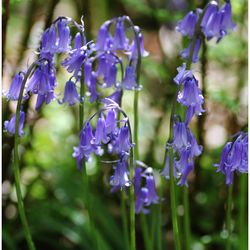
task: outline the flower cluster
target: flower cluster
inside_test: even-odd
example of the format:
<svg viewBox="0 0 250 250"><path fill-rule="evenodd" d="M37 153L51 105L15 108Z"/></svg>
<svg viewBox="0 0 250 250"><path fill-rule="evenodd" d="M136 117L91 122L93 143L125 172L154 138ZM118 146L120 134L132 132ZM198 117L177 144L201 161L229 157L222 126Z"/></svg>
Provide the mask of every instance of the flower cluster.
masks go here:
<svg viewBox="0 0 250 250"><path fill-rule="evenodd" d="M41 46L38 52L39 56L35 68L30 74L24 89L23 100L28 99L31 93L37 95L37 99L35 109L37 110L41 107L43 103L49 104L52 100L57 99L55 95L56 79L56 71L54 59L56 54L65 53L66 57L60 64L68 70L72 75L65 85L63 98L57 101L61 104L68 103L71 107L76 103L84 101L84 97L78 93L78 84L85 85L87 90L86 95L92 103L103 95L98 91L98 88L114 88L114 93L110 97L121 95L123 89L129 90L140 89L139 85L136 81L136 68L139 55L144 57L148 54L144 49L142 34L138 26L134 26L128 16L122 16L105 22L100 28L96 43L93 41L87 43L84 33L84 27L67 17L60 17L54 21L50 27L43 33L41 40ZM26 72L21 72L15 75L9 90L5 95L10 100L18 100L21 88ZM71 27L76 27L78 31L74 38L71 37ZM119 66L121 70L121 81L117 79ZM129 32L133 34L132 38L128 38ZM126 60L123 60L124 56Z"/></svg>
<svg viewBox="0 0 250 250"><path fill-rule="evenodd" d="M236 26L232 20L232 15L231 4L229 0L223 5L219 8L217 1L212 1L208 3L204 10L198 9L194 11L190 11L182 20L178 22L176 29L179 32L183 35L188 37L191 39L195 39L194 52L192 58L192 62L196 63L198 60L199 48L200 50L202 35L208 40L212 39L214 36L218 42L227 34L230 29L234 31ZM191 40L187 48L182 51L181 55L183 59L189 59L190 50L193 42L193 40Z"/></svg>
<svg viewBox="0 0 250 250"><path fill-rule="evenodd" d="M218 168L216 172L222 172L226 177L226 184L230 186L233 182L233 178L234 172L247 173L248 171L248 134L243 132L239 132L237 137L235 141L233 142L227 142L223 149L221 156L220 163L218 164L213 164Z"/></svg>
<svg viewBox="0 0 250 250"><path fill-rule="evenodd" d="M153 168L149 167L144 170L140 167L135 168L134 182L135 198L136 196L135 203L135 212L138 213L142 212L146 214L150 211L144 207L148 207L151 203L156 204L159 202L159 198L156 192L155 187L155 182L153 172ZM141 187L142 183L145 183L145 185Z"/></svg>

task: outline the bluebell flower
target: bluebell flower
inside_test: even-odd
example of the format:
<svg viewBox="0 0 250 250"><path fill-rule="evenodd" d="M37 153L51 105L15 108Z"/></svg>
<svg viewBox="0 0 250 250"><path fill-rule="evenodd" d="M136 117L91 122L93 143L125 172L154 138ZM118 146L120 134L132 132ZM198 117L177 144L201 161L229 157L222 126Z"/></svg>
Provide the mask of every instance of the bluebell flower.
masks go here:
<svg viewBox="0 0 250 250"><path fill-rule="evenodd" d="M97 144L99 144L104 143L104 144L108 142L108 139L106 129L105 119L104 119L102 115L98 120L97 123L96 127L94 143Z"/></svg>
<svg viewBox="0 0 250 250"><path fill-rule="evenodd" d="M189 142L191 147L191 157L197 156L201 155L203 148L200 144L199 146L196 140L194 135L190 129L188 129Z"/></svg>
<svg viewBox="0 0 250 250"><path fill-rule="evenodd" d="M99 93L97 92L96 85L96 78L94 74L92 74L90 80L89 90L90 94L90 101L91 103L95 101L97 101L95 100L99 97Z"/></svg>
<svg viewBox="0 0 250 250"><path fill-rule="evenodd" d="M7 94L6 93L6 97L10 100L13 100L14 101L18 100L20 93L21 88L24 77L23 73L19 72L21 73L16 74L13 79L9 90Z"/></svg>
<svg viewBox="0 0 250 250"><path fill-rule="evenodd" d="M66 81L64 93L63 103L67 103L71 106L73 106L75 103L80 102L80 97L77 91L75 83L69 80L67 83Z"/></svg>
<svg viewBox="0 0 250 250"><path fill-rule="evenodd" d="M224 147L221 155L221 159L219 164L213 164L218 168L216 172L222 172L226 177L226 184L230 186L233 182L233 175L235 171L243 173L247 173L248 171L248 134L246 133L240 132L238 136L234 142L228 142Z"/></svg>
<svg viewBox="0 0 250 250"><path fill-rule="evenodd" d="M106 132L107 134L114 133L115 133L117 129L116 120L116 112L112 109L110 109L107 114L106 117L105 121L106 127Z"/></svg>
<svg viewBox="0 0 250 250"><path fill-rule="evenodd" d="M173 142L174 148L176 148L178 150L184 147L187 147L189 143L188 138L188 128L187 128L185 123L183 122L175 122L174 125L174 133Z"/></svg>
<svg viewBox="0 0 250 250"><path fill-rule="evenodd" d="M53 54L56 53L57 49L56 38L56 28L54 24L52 24L43 34L41 44L41 52L45 53L49 53Z"/></svg>
<svg viewBox="0 0 250 250"><path fill-rule="evenodd" d="M84 83L88 86L90 86L92 73L92 61L90 60L86 60L86 62L84 64Z"/></svg>
<svg viewBox="0 0 250 250"><path fill-rule="evenodd" d="M178 22L176 29L178 32L182 33L182 35L187 36L190 38L192 38L194 34L195 30L195 27L197 22L199 18L199 14L198 11L190 11L182 20Z"/></svg>
<svg viewBox="0 0 250 250"><path fill-rule="evenodd" d="M203 102L200 103L196 103L195 105L189 106L188 106L187 112L186 110L186 115L185 122L187 126L189 124L191 120L194 115L201 115L203 111L204 113L205 111L202 107Z"/></svg>
<svg viewBox="0 0 250 250"><path fill-rule="evenodd" d="M147 198L145 202L145 206L146 204L147 206L153 203L155 204L158 203L159 199L159 198L156 192L155 187L155 182L153 174L149 174L151 175L146 175L146 184L145 186L148 190Z"/></svg>
<svg viewBox="0 0 250 250"><path fill-rule="evenodd" d="M201 44L201 40L198 36L195 41L194 52L193 50L192 61L193 63L197 63L198 61L198 56ZM188 60L190 56L190 50L192 45L192 41L191 41L188 46L188 47L184 49L181 53L182 58Z"/></svg>
<svg viewBox="0 0 250 250"><path fill-rule="evenodd" d="M118 136L115 143L114 144L114 151L119 154L129 154L130 150L133 145L131 144L130 139L129 130L127 126L122 126L119 131Z"/></svg>
<svg viewBox="0 0 250 250"><path fill-rule="evenodd" d="M70 30L68 26L68 21L64 19L62 19L57 23L58 27L58 38L57 53L67 52L69 51L71 47L70 46L71 38L70 34Z"/></svg>
<svg viewBox="0 0 250 250"><path fill-rule="evenodd" d="M84 45L82 39L82 37L79 31L75 36L74 41L74 49L79 49Z"/></svg>
<svg viewBox="0 0 250 250"><path fill-rule="evenodd" d="M177 97L178 102L185 106L194 106L199 105L203 104L204 100L201 91L198 86L198 82L194 77L192 78L188 78L183 84L183 90L178 93L178 99Z"/></svg>
<svg viewBox="0 0 250 250"><path fill-rule="evenodd" d="M81 70L82 64L83 66L84 61L87 56L87 47L83 47L83 48L73 50L69 53L69 57L68 57L61 63L63 67L66 67L68 72L72 73L73 71L73 75L77 78Z"/></svg>
<svg viewBox="0 0 250 250"><path fill-rule="evenodd" d="M213 15L218 12L218 5L216 1L211 1L208 5L206 9L206 11L203 16L201 23L201 27L204 32L204 29L210 21L211 20Z"/></svg>
<svg viewBox="0 0 250 250"><path fill-rule="evenodd" d="M226 1L226 3L222 6L221 10L220 10L222 14L221 29L226 35L229 29L235 31L236 25L232 20L232 10L230 1Z"/></svg>
<svg viewBox="0 0 250 250"><path fill-rule="evenodd" d="M43 105L41 104L46 103L47 106L54 98L54 94L51 90L51 92L49 92L45 94L38 94L36 103L35 110L39 110L39 108Z"/></svg>
<svg viewBox="0 0 250 250"><path fill-rule="evenodd" d="M97 39L96 44L96 49L100 51L104 51L109 50L112 46L113 39L109 31L109 28L112 22L110 21L106 21L100 28L99 30Z"/></svg>
<svg viewBox="0 0 250 250"><path fill-rule="evenodd" d="M178 74L175 76L174 81L177 85L184 83L188 78L193 78L193 74L192 71L188 70L186 70L186 63L183 63L182 66L177 68Z"/></svg>
<svg viewBox="0 0 250 250"><path fill-rule="evenodd" d="M128 187L132 184L131 183L129 179L129 172L128 170L126 161L121 160L121 161L117 163L117 164L114 168L114 175L111 176L110 181L110 185L113 186L111 190L111 192L113 192L120 189L124 187Z"/></svg>
<svg viewBox="0 0 250 250"><path fill-rule="evenodd" d="M103 152L100 147L96 146L94 143L94 138L92 130L92 128L89 122L87 121L80 134L80 143L78 147L74 147L73 157L76 158L79 170L82 170L82 161L84 160L88 161L90 157L90 156L93 152L98 155L101 155Z"/></svg>
<svg viewBox="0 0 250 250"><path fill-rule="evenodd" d="M113 64L109 69L108 73L104 78L104 83L106 84L103 84L103 87L111 87L111 86L116 84L116 78L117 72L117 68L115 64Z"/></svg>
<svg viewBox="0 0 250 250"><path fill-rule="evenodd" d="M35 94L45 95L51 92L53 92L56 85L55 70L52 64L53 63L41 63L35 71L30 79L29 79L27 88L26 89L27 92L30 91Z"/></svg>
<svg viewBox="0 0 250 250"><path fill-rule="evenodd" d="M128 39L126 36L124 26L124 18L122 17L118 17L117 20L116 24L116 28L113 41L113 48L111 49L120 50L127 50L129 46Z"/></svg>
<svg viewBox="0 0 250 250"><path fill-rule="evenodd" d="M144 208L144 206L148 196L148 192L149 192L147 188L146 187L142 187L139 191L136 196L135 203L135 213L138 214L141 212L145 213L145 214L149 212L148 210Z"/></svg>
<svg viewBox="0 0 250 250"><path fill-rule="evenodd" d="M15 135L15 126L16 118L16 114L15 114L11 117L10 121L5 121L4 123L4 127L7 131L9 133L13 135ZM19 136L23 136L24 134L23 128L25 119L25 113L22 111L20 111L20 115L19 122L18 132Z"/></svg>
<svg viewBox="0 0 250 250"><path fill-rule="evenodd" d="M190 146L183 149L182 149L180 153L180 157L179 161L176 161L176 165L175 165L178 171L181 175L180 179L178 183L178 185L186 185L187 187L187 177L189 173L193 170L194 166L194 162L193 158L191 154L191 146Z"/></svg>
<svg viewBox="0 0 250 250"><path fill-rule="evenodd" d="M127 66L125 73L125 76L121 84L121 87L128 90L132 90L136 88L137 86L138 88L137 82L136 84L136 79L135 70L133 66Z"/></svg>

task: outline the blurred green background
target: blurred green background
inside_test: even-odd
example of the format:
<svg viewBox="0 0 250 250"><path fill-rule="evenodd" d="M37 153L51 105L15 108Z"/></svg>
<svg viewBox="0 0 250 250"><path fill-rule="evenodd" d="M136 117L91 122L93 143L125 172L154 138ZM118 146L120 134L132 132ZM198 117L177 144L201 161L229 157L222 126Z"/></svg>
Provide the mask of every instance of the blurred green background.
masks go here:
<svg viewBox="0 0 250 250"><path fill-rule="evenodd" d="M78 21L84 16L86 34L89 39L95 39L100 25L106 20L119 15L129 15L135 24L142 28L146 50L150 52L149 56L143 59L141 82L143 89L140 93L139 111L140 115L139 129L140 153L141 160L159 171L163 167L164 147L168 134L170 112L175 86L172 80L182 62L179 53L187 43L175 29L176 24L189 10L206 5L206 1L162 0L37 0L3 0L2 14L3 76L2 89L7 90L16 71L26 68L36 57L35 51L39 46L39 40L44 29L59 16L68 16ZM237 24L237 31L226 36L218 45L212 40L200 53L200 62L192 67L203 88L207 112L201 119L192 121L191 126L204 149L202 156L197 160L195 170L189 177L189 189L192 242L192 250L225 250L225 234L224 230L226 190L224 175L216 173L213 163L219 162L221 150L227 139L247 124L248 118L247 61L247 18L248 12L246 0L232 0L233 21ZM24 108L27 112L25 135L22 139L20 148L22 189L28 219L37 249L94 249L91 245L93 234L90 229L84 197L84 189L81 175L77 169L75 161L72 157L73 149L78 143L78 108L59 105L55 102L48 106L43 106L39 112L34 111L35 99L31 98ZM95 160L87 164L95 221L102 250L115 249L124 249L119 192L115 194L110 193L109 178L112 172L112 166ZM12 164L13 138L3 132L2 163L2 233L3 249L13 250L18 249L27 249L23 231L18 215ZM233 249L242 249L242 241L247 242L247 175L235 175L234 184L233 228L232 240ZM162 224L163 249L173 249L173 236L170 211L169 183L162 179L163 187ZM62 94L64 84L70 76L59 67L57 78L58 85L57 94ZM6 102L3 98L2 120L8 120L15 109L15 104ZM158 218L156 213L158 205L153 205L147 219L154 240L154 223ZM123 98L123 107L132 118L132 93L126 93ZM145 249L143 242L139 216L136 217L138 249ZM181 222L183 217L183 188L178 188L178 211ZM86 111L91 114L96 107L89 106ZM159 188L159 175L157 175L157 188Z"/></svg>

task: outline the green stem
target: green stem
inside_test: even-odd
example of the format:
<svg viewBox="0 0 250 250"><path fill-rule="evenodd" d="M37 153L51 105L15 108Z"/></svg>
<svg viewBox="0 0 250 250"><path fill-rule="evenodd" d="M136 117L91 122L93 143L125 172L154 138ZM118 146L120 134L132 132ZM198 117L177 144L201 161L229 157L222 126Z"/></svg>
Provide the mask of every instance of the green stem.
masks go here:
<svg viewBox="0 0 250 250"><path fill-rule="evenodd" d="M129 249L129 238L128 223L126 209L126 197L124 191L125 190L121 190L121 203L122 219L123 228L124 238L125 246L125 250Z"/></svg>
<svg viewBox="0 0 250 250"><path fill-rule="evenodd" d="M171 209L172 223L173 227L175 244L175 248L176 250L180 250L181 249L180 238L178 223L177 211L176 202L176 197L175 192L176 192L175 188L175 184L173 172L173 151L172 146L169 151L170 161L170 189Z"/></svg>
<svg viewBox="0 0 250 250"><path fill-rule="evenodd" d="M19 158L18 150L19 138L19 127L20 113L23 94L25 85L30 74L35 67L37 63L38 62L34 62L29 68L26 73L23 81L18 100L17 104L16 113L15 127L14 148L14 172L15 184L18 202L18 208L21 221L23 226L26 239L28 246L30 250L35 250L35 248L30 231L29 227L24 208L24 206L21 189L20 179Z"/></svg>
<svg viewBox="0 0 250 250"><path fill-rule="evenodd" d="M140 215L140 220L142 229L142 233L144 242L144 247L146 250L150 250L152 249L151 242L152 242L149 237L148 227L147 224L146 217L142 212Z"/></svg>
<svg viewBox="0 0 250 250"><path fill-rule="evenodd" d="M159 189L160 191L159 196L160 200L159 198L158 210L159 212L157 213L158 215L157 233L157 250L161 250L162 248L162 233L161 229L162 213L161 215L162 209L162 190L163 192L161 182L161 175L160 177Z"/></svg>
<svg viewBox="0 0 250 250"><path fill-rule="evenodd" d="M247 230L248 230L246 221L247 221L246 217L247 213L247 209L246 211L247 205L247 176L243 174L240 177L240 207L239 224L240 228L239 232L240 236L240 249L243 250L247 250Z"/></svg>
<svg viewBox="0 0 250 250"><path fill-rule="evenodd" d="M227 214L226 223L226 227L228 234L227 242L226 245L226 249L229 250L231 249L231 238L230 240L231 234L232 220L231 216L232 206L232 195L233 185L229 185L228 187L228 191L227 208Z"/></svg>
<svg viewBox="0 0 250 250"><path fill-rule="evenodd" d="M191 245L190 244L191 237L190 232L190 225L189 208L189 202L188 191L187 187L184 187L183 197L184 199L184 224L185 236L185 240L186 250L189 250Z"/></svg>

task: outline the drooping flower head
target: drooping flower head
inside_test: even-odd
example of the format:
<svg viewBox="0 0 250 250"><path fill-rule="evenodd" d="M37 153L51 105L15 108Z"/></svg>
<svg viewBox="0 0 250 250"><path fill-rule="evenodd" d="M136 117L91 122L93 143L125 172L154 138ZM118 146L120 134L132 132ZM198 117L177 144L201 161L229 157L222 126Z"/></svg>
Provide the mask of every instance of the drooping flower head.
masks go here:
<svg viewBox="0 0 250 250"><path fill-rule="evenodd" d="M15 128L16 118L16 114L15 114L11 117L10 121L6 121L4 122L4 126L8 133L13 134L11 135L15 135ZM22 111L20 111L19 123L18 132L19 136L23 136L24 134L23 128L25 119L25 113Z"/></svg>
<svg viewBox="0 0 250 250"><path fill-rule="evenodd" d="M8 99L14 101L18 100L20 93L21 88L24 77L24 75L21 71L20 73L16 74L13 79L9 90L5 95L7 98Z"/></svg>

